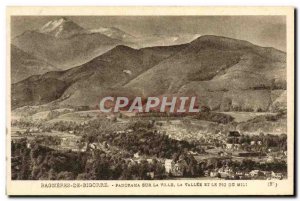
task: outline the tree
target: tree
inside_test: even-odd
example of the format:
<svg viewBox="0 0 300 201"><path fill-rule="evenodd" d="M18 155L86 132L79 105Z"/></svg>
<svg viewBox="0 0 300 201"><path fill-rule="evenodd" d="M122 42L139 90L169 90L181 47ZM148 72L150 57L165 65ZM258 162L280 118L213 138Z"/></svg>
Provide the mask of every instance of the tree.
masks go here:
<svg viewBox="0 0 300 201"><path fill-rule="evenodd" d="M60 180L74 180L75 178L74 174L72 172L64 171L59 173L58 172L57 179Z"/></svg>

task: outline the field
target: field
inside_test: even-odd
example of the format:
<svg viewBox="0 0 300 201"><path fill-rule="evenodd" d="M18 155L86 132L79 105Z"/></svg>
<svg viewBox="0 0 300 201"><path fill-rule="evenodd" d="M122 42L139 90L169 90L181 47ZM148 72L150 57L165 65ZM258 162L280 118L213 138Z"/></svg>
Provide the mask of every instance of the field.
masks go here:
<svg viewBox="0 0 300 201"><path fill-rule="evenodd" d="M245 122L249 120L254 119L256 117L266 115L276 115L276 113L264 112L222 112L220 113L227 114L233 117L235 122Z"/></svg>

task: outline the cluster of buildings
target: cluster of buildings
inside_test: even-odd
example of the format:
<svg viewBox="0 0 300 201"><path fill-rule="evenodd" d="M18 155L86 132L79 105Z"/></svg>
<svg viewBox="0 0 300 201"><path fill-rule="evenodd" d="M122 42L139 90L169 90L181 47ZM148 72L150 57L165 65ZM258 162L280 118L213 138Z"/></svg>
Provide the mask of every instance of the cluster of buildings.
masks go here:
<svg viewBox="0 0 300 201"><path fill-rule="evenodd" d="M222 157L256 157L267 156L261 152L257 152L244 150L244 145L240 142L241 134L237 131L230 131L227 135L220 132L215 134L205 133L200 133L199 131L191 132L188 128L184 128L180 125L180 121L173 120L171 124L167 125L160 125L160 129L152 131L153 133L160 134L168 134L171 138L179 140L185 140L189 141L194 140L198 141L201 147L208 152L209 149L219 150L214 155L218 160ZM223 167L205 171L205 176L208 177L224 178L229 179L254 179L258 178L271 179L283 179L284 177L283 173L269 171L253 170L249 172L241 171L235 171L229 167ZM87 145L87 143L81 141L81 137L74 135L74 131L69 131L70 137L61 136L61 144L55 148L59 150L70 150L78 152L85 152L88 148L92 149L99 149L107 151L107 144L103 145L98 143L94 143ZM184 177L184 170L187 165L185 160L181 160L175 161L171 159L156 159L165 166L165 174L176 177ZM113 132L116 134L127 134L135 132L131 129L121 130ZM30 134L44 131L37 128L30 128L24 133ZM248 145L253 147L256 146L262 146L263 142L259 140L257 141L251 141ZM131 160L138 163L142 159L137 152ZM275 157L273 156L268 156L265 162L273 162ZM154 173L149 171L149 177L154 177ZM189 154L198 156L200 154L191 152ZM146 159L151 164L153 159ZM88 122L82 122L81 125L86 125Z"/></svg>
<svg viewBox="0 0 300 201"><path fill-rule="evenodd" d="M232 168L228 167L223 167L221 168L217 168L213 170L209 171L205 171L205 176L208 177L214 177L226 179L238 179L242 180L249 179L276 179L280 180L284 178L285 176L282 172L269 171L253 170L248 172L246 171L234 171Z"/></svg>
<svg viewBox="0 0 300 201"><path fill-rule="evenodd" d="M166 173L169 175L177 177L182 177L184 172L183 170L184 166L186 166L187 165L185 161L183 160L178 160L176 163L174 160L170 159L166 159L164 164Z"/></svg>

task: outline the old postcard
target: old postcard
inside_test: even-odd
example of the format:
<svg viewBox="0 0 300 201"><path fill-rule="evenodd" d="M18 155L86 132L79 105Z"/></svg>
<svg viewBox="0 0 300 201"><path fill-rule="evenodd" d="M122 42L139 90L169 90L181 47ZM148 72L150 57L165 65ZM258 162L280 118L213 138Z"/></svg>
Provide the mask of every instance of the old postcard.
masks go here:
<svg viewBox="0 0 300 201"><path fill-rule="evenodd" d="M7 195L132 195L174 195L294 195L294 9L290 7L8 7L7 15Z"/></svg>

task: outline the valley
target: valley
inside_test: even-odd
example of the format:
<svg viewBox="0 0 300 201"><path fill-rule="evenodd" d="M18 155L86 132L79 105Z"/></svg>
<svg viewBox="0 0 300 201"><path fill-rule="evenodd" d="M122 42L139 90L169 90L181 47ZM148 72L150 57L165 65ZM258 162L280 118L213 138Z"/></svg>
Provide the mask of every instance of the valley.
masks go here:
<svg viewBox="0 0 300 201"><path fill-rule="evenodd" d="M287 98L286 53L271 47L263 47L247 41L218 35L197 33L137 35L125 31L118 27L97 26L93 27L85 27L67 17L61 17L50 21L35 29L28 30L12 38L11 45L11 140L12 180L123 180L200 179L248 180L287 179ZM150 104L149 97L163 98L182 97L193 97L196 112L175 113L170 109L176 102L163 107L167 110L162 111L154 107L143 110ZM100 101L108 96L113 100L125 96L128 103L132 103L136 97L141 97L139 106L140 110L127 110L125 106L114 112L103 112L99 106Z"/></svg>

